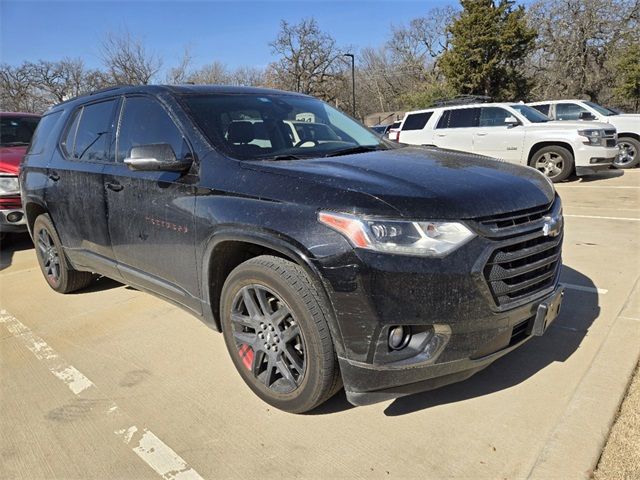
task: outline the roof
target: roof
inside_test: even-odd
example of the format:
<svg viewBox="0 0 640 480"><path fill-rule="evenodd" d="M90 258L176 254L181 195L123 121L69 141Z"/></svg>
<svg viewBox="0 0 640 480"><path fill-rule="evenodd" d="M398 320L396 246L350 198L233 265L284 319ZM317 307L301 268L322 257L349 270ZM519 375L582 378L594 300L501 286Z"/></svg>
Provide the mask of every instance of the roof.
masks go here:
<svg viewBox="0 0 640 480"><path fill-rule="evenodd" d="M427 112L443 109L448 109L446 110L455 109L471 108L490 107L509 107L513 105L517 105L519 102L492 102L490 103L484 103L466 104L458 105L436 106L424 109L411 111L407 111L406 115L411 114Z"/></svg>
<svg viewBox="0 0 640 480"><path fill-rule="evenodd" d="M281 95L308 96L300 93L265 88L221 85L140 85L138 86L119 86L111 87L89 93L66 101L52 107L51 111L62 105L73 104L89 98L96 99L109 96L136 93L144 93L153 94L168 93L178 95L201 94L242 94L265 95Z"/></svg>
<svg viewBox="0 0 640 480"><path fill-rule="evenodd" d="M527 105L540 104L558 103L561 102L584 102L589 100L581 99L556 99L554 100L550 100L531 102L527 102Z"/></svg>

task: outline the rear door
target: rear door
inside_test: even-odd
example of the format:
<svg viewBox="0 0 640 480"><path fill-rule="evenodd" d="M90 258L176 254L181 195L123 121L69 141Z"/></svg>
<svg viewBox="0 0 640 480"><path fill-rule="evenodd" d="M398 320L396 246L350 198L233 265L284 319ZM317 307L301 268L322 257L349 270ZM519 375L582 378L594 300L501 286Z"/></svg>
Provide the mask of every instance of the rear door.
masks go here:
<svg viewBox="0 0 640 480"><path fill-rule="evenodd" d="M435 127L435 134L433 138L433 144L439 147L455 150L469 152L473 152L473 135L479 124L480 108L474 107L470 108L461 108L444 110Z"/></svg>
<svg viewBox="0 0 640 480"><path fill-rule="evenodd" d="M194 156L185 137L165 108L154 96L129 96L124 99L119 117L115 163L105 167L104 185L106 190L108 214L108 227L118 267L127 282L152 290L200 312L199 291L196 269L194 218L196 174L162 171L132 171L122 162L128 157L133 146L163 143L171 145L178 159Z"/></svg>
<svg viewBox="0 0 640 480"><path fill-rule="evenodd" d="M510 126L505 123L506 118L516 116L512 113L505 109L500 107L491 106L481 108L478 127L475 131L473 137L473 151L478 154L502 159L515 163L521 162L522 152L525 135L525 131L522 125Z"/></svg>
<svg viewBox="0 0 640 480"><path fill-rule="evenodd" d="M59 143L52 156L47 173L50 182L45 194L45 200L54 224L67 254L74 265L99 272L113 278L119 278L119 273L115 267L107 223L107 214L102 174L104 167L112 161L114 153L113 148L115 116L119 99L114 98L80 106L72 112L62 133Z"/></svg>

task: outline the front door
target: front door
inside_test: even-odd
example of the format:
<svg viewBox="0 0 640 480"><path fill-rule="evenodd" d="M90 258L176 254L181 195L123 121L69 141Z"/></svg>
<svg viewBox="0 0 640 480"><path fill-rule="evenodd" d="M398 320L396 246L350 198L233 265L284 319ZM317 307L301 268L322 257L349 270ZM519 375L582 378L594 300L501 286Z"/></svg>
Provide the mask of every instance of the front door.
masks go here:
<svg viewBox="0 0 640 480"><path fill-rule="evenodd" d="M158 171L131 171L123 161L129 156L132 146L165 143L172 147L178 159L193 155L183 134L157 99L147 96L131 96L124 99L121 111L117 137L116 162L104 168L104 178L107 200L109 233L111 237L112 247L121 272L127 282L149 289L174 300L200 313L200 292L196 266L194 221L195 203L195 176L189 173Z"/></svg>
<svg viewBox="0 0 640 480"><path fill-rule="evenodd" d="M506 125L505 120L509 117L516 117L512 113L503 108L497 107L482 107L480 115L478 128L475 130L473 138L474 153L487 156L502 159L514 163L520 163L526 161L523 157L522 152L525 135L525 131L522 125Z"/></svg>

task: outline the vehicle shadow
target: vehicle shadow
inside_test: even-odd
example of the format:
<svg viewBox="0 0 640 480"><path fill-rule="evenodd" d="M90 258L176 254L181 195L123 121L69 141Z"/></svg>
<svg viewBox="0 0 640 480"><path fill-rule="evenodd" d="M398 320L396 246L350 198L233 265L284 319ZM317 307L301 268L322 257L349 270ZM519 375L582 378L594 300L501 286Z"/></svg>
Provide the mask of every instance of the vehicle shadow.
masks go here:
<svg viewBox="0 0 640 480"><path fill-rule="evenodd" d="M10 233L0 242L0 271L5 269L11 266L15 252L22 251L34 248L33 242L27 233Z"/></svg>
<svg viewBox="0 0 640 480"><path fill-rule="evenodd" d="M611 178L615 178L620 177L624 175L624 170L612 168L595 174L581 177L571 177L567 183L588 183L600 180Z"/></svg>
<svg viewBox="0 0 640 480"><path fill-rule="evenodd" d="M99 276L98 278L85 288L75 291L70 294L83 294L104 291L124 286L123 284L117 281L107 277Z"/></svg>
<svg viewBox="0 0 640 480"><path fill-rule="evenodd" d="M398 398L388 405L384 412L385 416L399 416L436 406L459 402L510 388L525 381L554 362L564 362L578 349L589 328L600 313L599 298L594 284L588 277L569 267L564 266L561 276L561 283L577 285L594 291L586 291L571 289L566 290L564 303L559 317L542 337L535 337L519 348L499 359L487 368L467 380L437 389ZM318 415L335 413L353 408L346 398L343 390L329 401L310 413Z"/></svg>

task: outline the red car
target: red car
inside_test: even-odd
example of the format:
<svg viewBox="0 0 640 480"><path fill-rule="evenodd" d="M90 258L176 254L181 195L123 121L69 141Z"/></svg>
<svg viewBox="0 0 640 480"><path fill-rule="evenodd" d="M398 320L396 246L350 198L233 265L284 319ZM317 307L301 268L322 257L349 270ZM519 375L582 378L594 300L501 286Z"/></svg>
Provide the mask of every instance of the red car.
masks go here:
<svg viewBox="0 0 640 480"><path fill-rule="evenodd" d="M25 154L37 125L40 119L40 115L12 112L0 112L0 236L10 232L26 232L26 218L22 209L18 179L18 175L21 161Z"/></svg>

